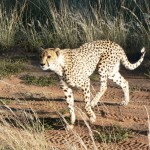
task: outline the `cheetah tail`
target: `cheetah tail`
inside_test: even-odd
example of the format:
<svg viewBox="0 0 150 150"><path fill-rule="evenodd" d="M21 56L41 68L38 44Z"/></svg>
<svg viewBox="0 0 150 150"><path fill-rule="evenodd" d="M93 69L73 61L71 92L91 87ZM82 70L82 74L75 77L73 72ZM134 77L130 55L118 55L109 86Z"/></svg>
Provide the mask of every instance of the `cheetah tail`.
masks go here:
<svg viewBox="0 0 150 150"><path fill-rule="evenodd" d="M140 65L142 62L144 58L146 52L144 46L141 50L141 54L142 54L140 59L135 63L133 63L133 64L129 62L125 53L124 54L124 55L121 60L122 63L125 67L126 68L130 70L134 70L135 69L139 66L140 66Z"/></svg>

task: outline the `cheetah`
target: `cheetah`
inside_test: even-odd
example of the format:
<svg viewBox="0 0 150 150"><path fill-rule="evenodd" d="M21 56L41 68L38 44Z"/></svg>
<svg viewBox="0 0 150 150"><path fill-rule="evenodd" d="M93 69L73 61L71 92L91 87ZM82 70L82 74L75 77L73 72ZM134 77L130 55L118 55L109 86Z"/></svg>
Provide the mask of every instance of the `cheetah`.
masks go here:
<svg viewBox="0 0 150 150"><path fill-rule="evenodd" d="M133 70L139 66L142 62L144 58L145 52L145 48L142 48L141 53L141 57L136 63L132 64L128 61L127 57L123 49L119 45L114 42L107 40L99 40L91 42L84 44L78 48L74 49L69 49L49 48L45 49L41 48L40 55L40 65L41 69L46 70L50 69L50 70L55 72L59 76L61 88L63 89L70 113L71 121L70 127L72 128L75 122L76 116L75 118L74 102L73 93L71 88L76 87L82 89L84 99L85 103L85 109L89 118L90 122L92 123L96 121L96 116L92 109L98 102L107 89L107 78L112 80L121 87L124 93L124 99L121 103L121 105L127 105L129 101L129 87L128 83L120 73L119 71L120 63L122 63L128 70ZM95 97L91 101L90 96L90 81L89 77L96 69L99 75L100 85L99 90Z"/></svg>

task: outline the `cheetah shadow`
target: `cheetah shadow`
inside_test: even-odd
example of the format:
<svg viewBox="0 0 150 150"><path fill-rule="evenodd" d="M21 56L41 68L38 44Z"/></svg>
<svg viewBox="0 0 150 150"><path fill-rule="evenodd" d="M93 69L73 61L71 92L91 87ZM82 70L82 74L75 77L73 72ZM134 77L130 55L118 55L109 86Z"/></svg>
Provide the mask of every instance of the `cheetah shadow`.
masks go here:
<svg viewBox="0 0 150 150"><path fill-rule="evenodd" d="M124 106L120 104L122 103L117 102L98 102L97 106L104 106L102 105L109 106ZM95 105L95 107L96 107L96 106Z"/></svg>

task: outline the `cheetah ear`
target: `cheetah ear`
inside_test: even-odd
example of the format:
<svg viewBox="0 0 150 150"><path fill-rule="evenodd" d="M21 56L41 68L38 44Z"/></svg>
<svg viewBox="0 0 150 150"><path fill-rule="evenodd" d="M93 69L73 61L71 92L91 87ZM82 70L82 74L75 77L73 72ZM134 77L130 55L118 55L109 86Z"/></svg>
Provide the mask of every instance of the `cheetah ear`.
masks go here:
<svg viewBox="0 0 150 150"><path fill-rule="evenodd" d="M55 48L55 50L54 50L57 56L61 55L60 54L60 48Z"/></svg>
<svg viewBox="0 0 150 150"><path fill-rule="evenodd" d="M39 53L45 49L41 47L40 48L39 46L38 51Z"/></svg>
<svg viewBox="0 0 150 150"><path fill-rule="evenodd" d="M44 48L40 47L40 50L44 50Z"/></svg>

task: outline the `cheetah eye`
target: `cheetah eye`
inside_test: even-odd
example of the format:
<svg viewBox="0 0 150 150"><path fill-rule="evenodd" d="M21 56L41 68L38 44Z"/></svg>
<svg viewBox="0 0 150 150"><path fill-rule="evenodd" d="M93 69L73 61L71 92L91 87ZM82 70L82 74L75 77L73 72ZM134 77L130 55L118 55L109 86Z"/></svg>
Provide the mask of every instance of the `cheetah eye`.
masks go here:
<svg viewBox="0 0 150 150"><path fill-rule="evenodd" d="M47 56L47 58L51 58L51 56Z"/></svg>

